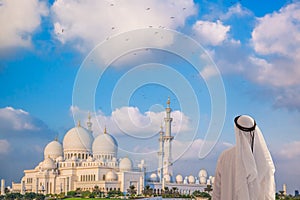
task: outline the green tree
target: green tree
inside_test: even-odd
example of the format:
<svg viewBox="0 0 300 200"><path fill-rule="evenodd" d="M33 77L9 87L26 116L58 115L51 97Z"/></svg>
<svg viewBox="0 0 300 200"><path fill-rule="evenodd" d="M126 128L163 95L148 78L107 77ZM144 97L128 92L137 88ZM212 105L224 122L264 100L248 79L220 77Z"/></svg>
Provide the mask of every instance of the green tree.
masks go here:
<svg viewBox="0 0 300 200"><path fill-rule="evenodd" d="M192 196L197 197L204 197L210 199L211 197L211 195L209 193L205 192L201 192L198 190L194 191L192 194Z"/></svg>
<svg viewBox="0 0 300 200"><path fill-rule="evenodd" d="M127 188L127 193L132 196L134 196L136 193L137 192L134 185L130 185L129 188L128 190Z"/></svg>
<svg viewBox="0 0 300 200"><path fill-rule="evenodd" d="M204 190L205 191L209 193L213 190L212 187L212 185L207 185L206 189L205 187Z"/></svg>
<svg viewBox="0 0 300 200"><path fill-rule="evenodd" d="M36 193L32 192L28 192L30 193L25 193L24 198L26 200L31 200L36 198Z"/></svg>
<svg viewBox="0 0 300 200"><path fill-rule="evenodd" d="M90 191L83 191L81 194L83 198L87 198L90 197L91 193Z"/></svg>
<svg viewBox="0 0 300 200"><path fill-rule="evenodd" d="M71 197L75 197L77 193L75 192L77 191L68 191L67 194L67 196Z"/></svg>
<svg viewBox="0 0 300 200"><path fill-rule="evenodd" d="M36 198L34 199L39 200L44 200L45 199L45 195L41 194L36 194Z"/></svg>
<svg viewBox="0 0 300 200"><path fill-rule="evenodd" d="M93 189L92 193L94 197L100 197L102 192L101 191L99 187L100 186L95 185Z"/></svg>
<svg viewBox="0 0 300 200"><path fill-rule="evenodd" d="M123 196L123 193L121 191L117 190L112 190L108 192L108 196L111 197L118 197Z"/></svg>
<svg viewBox="0 0 300 200"><path fill-rule="evenodd" d="M153 195L153 188L152 188L148 185L146 185L143 191L143 195L149 197Z"/></svg>
<svg viewBox="0 0 300 200"><path fill-rule="evenodd" d="M23 197L23 195L19 193L6 193L5 198L5 200L21 200Z"/></svg>

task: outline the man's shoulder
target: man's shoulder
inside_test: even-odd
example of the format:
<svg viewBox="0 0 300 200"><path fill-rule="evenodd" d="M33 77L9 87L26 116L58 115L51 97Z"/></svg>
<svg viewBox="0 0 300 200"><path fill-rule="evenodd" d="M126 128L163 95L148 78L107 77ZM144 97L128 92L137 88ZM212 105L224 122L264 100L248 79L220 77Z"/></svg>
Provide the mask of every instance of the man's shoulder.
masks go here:
<svg viewBox="0 0 300 200"><path fill-rule="evenodd" d="M235 155L235 151L236 147L234 146L230 148L223 151L220 156L220 160L225 159L223 158L228 158L230 156L234 156Z"/></svg>

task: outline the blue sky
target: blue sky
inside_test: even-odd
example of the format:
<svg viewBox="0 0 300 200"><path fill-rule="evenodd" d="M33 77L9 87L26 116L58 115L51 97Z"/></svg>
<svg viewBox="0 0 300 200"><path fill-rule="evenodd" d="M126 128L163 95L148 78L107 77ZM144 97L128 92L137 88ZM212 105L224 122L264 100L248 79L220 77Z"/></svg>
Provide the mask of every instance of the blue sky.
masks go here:
<svg viewBox="0 0 300 200"><path fill-rule="evenodd" d="M91 112L95 136L101 133L104 126L117 138L120 147L119 156L130 153L143 152L142 156L148 153L153 161L149 166L155 168L156 162L154 154L157 149L157 133L163 117L167 99L170 95L174 121L173 129L176 136L175 145L180 150L174 154L176 158L175 171L184 175L197 174L200 168L207 168L209 174L213 175L217 158L223 150L235 144L233 129L233 118L240 114L248 114L254 117L262 130L275 162L277 190L282 189L282 184L286 183L290 193L300 188L300 158L300 114L300 56L300 3L296 1L192 1L188 0L172 1L147 0L141 1L78 1L68 0L48 1L28 0L20 2L16 0L0 0L0 24L2 28L0 39L0 178L18 182L21 178L23 169L30 169L43 160L43 147L57 136L62 141L65 133L74 126L73 113L75 118L85 122L89 111ZM97 85L91 85L92 80L88 80L81 85L84 90L78 94L84 93L95 86L94 105L73 105L74 96L78 88L74 87L80 71L110 61L96 53L107 44L105 51L108 56L129 44L136 44L138 39L134 34L124 40L126 44L112 44L131 30L146 29L155 33L160 39L150 41L147 37L140 48L115 57L97 80ZM198 153L207 132L212 114L213 102L208 84L211 77L221 77L227 98L219 104L225 105L226 112L224 124L217 143L210 153L203 159L198 159ZM200 71L182 57L166 50L174 41L169 37L164 37L163 30L176 31L201 44L207 54L204 59L198 52L182 48L190 57L204 63L206 58L211 57L210 64L216 66L220 72L209 69ZM152 43L161 49L150 48L146 44ZM216 93L221 95L223 88L214 88ZM192 94L197 98L193 102ZM177 157L184 152L183 157ZM222 116L221 110L218 116Z"/></svg>

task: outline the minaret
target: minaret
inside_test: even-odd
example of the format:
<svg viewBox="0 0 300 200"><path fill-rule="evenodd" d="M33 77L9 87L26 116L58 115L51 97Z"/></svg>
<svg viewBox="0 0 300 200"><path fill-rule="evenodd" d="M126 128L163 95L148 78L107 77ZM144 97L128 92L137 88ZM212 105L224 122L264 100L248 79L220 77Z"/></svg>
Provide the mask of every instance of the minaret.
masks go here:
<svg viewBox="0 0 300 200"><path fill-rule="evenodd" d="M88 129L90 132L90 133L94 132L92 130L92 125L90 111L88 114L88 120L87 125Z"/></svg>
<svg viewBox="0 0 300 200"><path fill-rule="evenodd" d="M159 133L160 133L159 139L159 143L158 160L158 174L160 182L161 183L162 183L163 175L163 169L164 149L164 145L163 140L164 134L162 125L161 124L161 129Z"/></svg>
<svg viewBox="0 0 300 200"><path fill-rule="evenodd" d="M3 179L1 179L1 193L0 194L3 195L5 194L5 180Z"/></svg>
<svg viewBox="0 0 300 200"><path fill-rule="evenodd" d="M172 166L172 141L174 137L171 134L171 123L173 119L172 119L170 115L171 111L170 104L170 98L168 98L166 112L166 117L164 118L165 122L165 135L163 138L164 148L164 152L163 175L170 175L172 180L173 173Z"/></svg>
<svg viewBox="0 0 300 200"><path fill-rule="evenodd" d="M283 184L283 194L286 195L287 195L287 188L286 184Z"/></svg>

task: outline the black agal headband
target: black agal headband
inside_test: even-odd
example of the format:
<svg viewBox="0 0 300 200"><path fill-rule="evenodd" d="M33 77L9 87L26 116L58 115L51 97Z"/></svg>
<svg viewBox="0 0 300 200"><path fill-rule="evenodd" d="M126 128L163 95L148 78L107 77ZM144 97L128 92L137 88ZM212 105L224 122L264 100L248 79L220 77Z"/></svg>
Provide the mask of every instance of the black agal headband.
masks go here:
<svg viewBox="0 0 300 200"><path fill-rule="evenodd" d="M256 127L256 123L254 119L254 125L253 126L248 128L249 127L244 127L238 124L238 120L240 116L241 117L241 116L242 115L238 116L234 119L235 124L237 128L241 130L246 132L250 132L254 131Z"/></svg>
<svg viewBox="0 0 300 200"><path fill-rule="evenodd" d="M251 149L253 153L254 141L254 134L253 130L254 131L256 127L256 123L254 119L254 124L253 126L248 128L249 127L244 127L240 125L239 125L237 121L238 121L239 117L241 117L241 115L239 116L237 116L234 120L236 127L242 131L247 132L249 132L251 137Z"/></svg>

